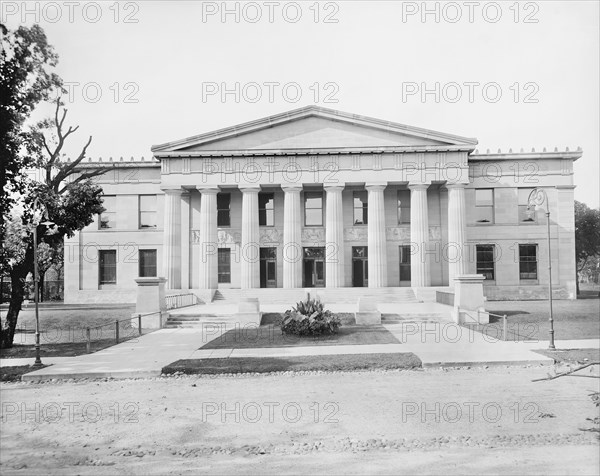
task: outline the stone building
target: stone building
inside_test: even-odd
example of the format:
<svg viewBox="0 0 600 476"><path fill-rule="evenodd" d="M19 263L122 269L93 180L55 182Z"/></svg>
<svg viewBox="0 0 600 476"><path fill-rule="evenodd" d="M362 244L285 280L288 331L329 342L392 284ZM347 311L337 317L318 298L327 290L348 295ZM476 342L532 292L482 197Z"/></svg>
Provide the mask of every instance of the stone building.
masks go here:
<svg viewBox="0 0 600 476"><path fill-rule="evenodd" d="M575 297L574 203L573 162L583 154L580 150L482 153L475 150L478 140L312 106L153 147L151 160L99 160L82 163L79 169L109 167L107 173L98 179L104 190L104 213L65 244L65 302L135 302L137 277L165 276L169 293L192 292L209 300L216 289L236 288L407 287L426 297L429 290L452 287L456 275L483 273L487 299L535 299L547 297L548 272L545 206L549 203L554 294L558 299ZM527 200L533 188L543 188L548 200L537 209L528 209Z"/></svg>

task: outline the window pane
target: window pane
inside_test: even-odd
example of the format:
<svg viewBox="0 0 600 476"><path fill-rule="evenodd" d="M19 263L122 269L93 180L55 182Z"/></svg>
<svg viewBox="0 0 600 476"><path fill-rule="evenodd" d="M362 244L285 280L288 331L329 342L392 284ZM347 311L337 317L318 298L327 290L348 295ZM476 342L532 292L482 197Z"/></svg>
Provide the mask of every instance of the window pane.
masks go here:
<svg viewBox="0 0 600 476"><path fill-rule="evenodd" d="M231 283L230 258L230 249L218 249L218 283Z"/></svg>
<svg viewBox="0 0 600 476"><path fill-rule="evenodd" d="M156 200L156 195L140 195L140 211L153 212L157 211Z"/></svg>
<svg viewBox="0 0 600 476"><path fill-rule="evenodd" d="M217 226L220 227L226 227L230 226L230 214L229 210L218 210L217 215Z"/></svg>
<svg viewBox="0 0 600 476"><path fill-rule="evenodd" d="M153 277L157 276L156 257L156 250L139 250L139 273L140 277Z"/></svg>
<svg viewBox="0 0 600 476"><path fill-rule="evenodd" d="M475 193L476 199L476 206L493 206L493 189L476 189Z"/></svg>
<svg viewBox="0 0 600 476"><path fill-rule="evenodd" d="M475 207L475 215L476 222L481 223L493 223L493 207L481 207Z"/></svg>
<svg viewBox="0 0 600 476"><path fill-rule="evenodd" d="M519 262L520 279L537 279L537 245L519 245L519 249L520 263Z"/></svg>
<svg viewBox="0 0 600 476"><path fill-rule="evenodd" d="M322 226L323 221L322 220L322 209L305 209L305 226Z"/></svg>
<svg viewBox="0 0 600 476"><path fill-rule="evenodd" d="M398 224L410 224L410 191L398 191Z"/></svg>
<svg viewBox="0 0 600 476"><path fill-rule="evenodd" d="M116 250L100 250L99 253L99 280L100 284L116 284Z"/></svg>
<svg viewBox="0 0 600 476"><path fill-rule="evenodd" d="M156 228L157 226L156 212L140 212L140 228Z"/></svg>
<svg viewBox="0 0 600 476"><path fill-rule="evenodd" d="M521 205L528 205L528 198L533 189L531 188L518 188L518 204Z"/></svg>
<svg viewBox="0 0 600 476"><path fill-rule="evenodd" d="M526 205L519 205L519 221L522 222L534 222L536 221L536 217L535 208L528 209Z"/></svg>
<svg viewBox="0 0 600 476"><path fill-rule="evenodd" d="M354 224L357 225L363 224L367 224L368 216L368 204L367 199L368 195L367 192L360 191L358 192L354 192L353 196L354 212Z"/></svg>
<svg viewBox="0 0 600 476"><path fill-rule="evenodd" d="M102 198L103 202L102 205L105 210L100 216L100 228L103 229L111 228L115 228L116 214L116 196L103 196Z"/></svg>

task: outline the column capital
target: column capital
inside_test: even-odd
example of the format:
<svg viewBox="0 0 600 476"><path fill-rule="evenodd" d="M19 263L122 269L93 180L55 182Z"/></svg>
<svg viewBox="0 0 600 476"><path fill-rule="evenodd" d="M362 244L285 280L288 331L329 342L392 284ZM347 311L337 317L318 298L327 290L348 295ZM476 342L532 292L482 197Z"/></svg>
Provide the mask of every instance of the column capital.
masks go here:
<svg viewBox="0 0 600 476"><path fill-rule="evenodd" d="M179 188L162 188L161 186L161 191L166 194L173 195L181 195L187 192L186 190Z"/></svg>
<svg viewBox="0 0 600 476"><path fill-rule="evenodd" d="M427 190L431 183L409 183L407 187L411 190Z"/></svg>
<svg viewBox="0 0 600 476"><path fill-rule="evenodd" d="M463 189L469 184L463 183L446 183L445 186L448 189Z"/></svg>
<svg viewBox="0 0 600 476"><path fill-rule="evenodd" d="M304 189L303 188L302 184L281 184L281 187L283 191L287 193L300 192Z"/></svg>
<svg viewBox="0 0 600 476"><path fill-rule="evenodd" d="M219 187L213 186L201 187L203 186L196 186L197 190L202 194L216 194L220 191Z"/></svg>
<svg viewBox="0 0 600 476"><path fill-rule="evenodd" d="M342 191L345 187L345 183L341 182L340 183L324 184L323 185L324 190L328 192L331 191Z"/></svg>
<svg viewBox="0 0 600 476"><path fill-rule="evenodd" d="M243 193L258 193L261 191L261 187L258 185L240 185L242 186L238 186L239 190Z"/></svg>
<svg viewBox="0 0 600 476"><path fill-rule="evenodd" d="M365 189L369 191L373 191L384 190L387 186L387 182L371 182L365 184Z"/></svg>

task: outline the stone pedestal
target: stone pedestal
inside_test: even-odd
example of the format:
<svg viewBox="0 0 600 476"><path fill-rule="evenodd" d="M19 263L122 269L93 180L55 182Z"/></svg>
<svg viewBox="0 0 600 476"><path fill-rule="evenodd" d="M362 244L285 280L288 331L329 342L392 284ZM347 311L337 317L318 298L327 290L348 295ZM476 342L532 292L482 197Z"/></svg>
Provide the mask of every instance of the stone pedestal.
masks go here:
<svg viewBox="0 0 600 476"><path fill-rule="evenodd" d="M454 300L454 308L452 312L452 316L454 321L459 324L465 323L470 324L480 323L481 324L489 324L489 313L485 312L484 305L485 301L483 291L483 286L484 276L479 274L468 274L456 276L454 282L454 289L455 293Z"/></svg>
<svg viewBox="0 0 600 476"><path fill-rule="evenodd" d="M357 325L381 325L381 312L378 310L376 301L371 298L363 298L365 297L359 299L358 306L358 312L355 313L355 320Z"/></svg>
<svg viewBox="0 0 600 476"><path fill-rule="evenodd" d="M161 328L166 318L166 310L165 287L167 280L162 277L135 278L137 285L136 309L134 314L132 314L132 326L138 328L138 315L142 313L142 327L152 329ZM156 313L151 315L143 316L150 313Z"/></svg>
<svg viewBox="0 0 600 476"><path fill-rule="evenodd" d="M258 298L242 298L238 303L238 311L235 316L237 323L242 324L246 324L250 323L255 324L258 326L260 325L262 314L260 311L260 307Z"/></svg>

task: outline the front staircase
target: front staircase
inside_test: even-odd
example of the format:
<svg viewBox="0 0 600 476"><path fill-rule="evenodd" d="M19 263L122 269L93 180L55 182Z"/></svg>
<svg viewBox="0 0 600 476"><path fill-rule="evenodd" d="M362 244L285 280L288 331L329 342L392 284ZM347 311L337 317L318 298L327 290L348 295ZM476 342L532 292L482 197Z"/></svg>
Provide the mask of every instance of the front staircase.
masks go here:
<svg viewBox="0 0 600 476"><path fill-rule="evenodd" d="M432 303L422 304L415 296L413 289L409 287L395 288L296 288L292 289L272 288L246 289L216 289L211 303L169 311L169 316L165 324L165 328L191 328L209 325L214 326L225 326L229 329L237 319L235 315L239 301L246 298L258 298L262 312L282 312L304 299L309 293L312 298L318 298L327 306L344 310L357 310L359 298L373 299L381 305L382 321L386 323L413 321L442 320L448 319L448 313L435 309L430 309Z"/></svg>
<svg viewBox="0 0 600 476"><path fill-rule="evenodd" d="M347 288L296 288L292 289L274 288L242 289L218 289L213 296L213 303L237 304L241 298L258 298L261 304L286 304L290 306L303 299L309 294L313 298L318 297L324 304L357 303L360 297L373 299L380 303L419 303L411 287L367 288L357 288L349 287Z"/></svg>

